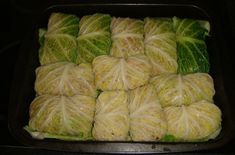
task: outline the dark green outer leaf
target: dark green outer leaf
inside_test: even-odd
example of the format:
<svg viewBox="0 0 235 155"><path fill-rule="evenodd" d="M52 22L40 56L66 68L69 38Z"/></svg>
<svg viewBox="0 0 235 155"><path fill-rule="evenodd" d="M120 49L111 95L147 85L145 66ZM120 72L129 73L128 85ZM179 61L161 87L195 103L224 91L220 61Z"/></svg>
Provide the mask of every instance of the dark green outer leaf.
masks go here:
<svg viewBox="0 0 235 155"><path fill-rule="evenodd" d="M45 38L45 36L44 36L46 32L46 29L42 28L40 28L38 32L39 38L38 42L39 41L40 46L43 46Z"/></svg>
<svg viewBox="0 0 235 155"><path fill-rule="evenodd" d="M196 72L203 72L208 73L209 71L210 66L209 61L206 44L205 43L204 41L189 39L190 40L185 40L181 42L177 42L177 46L178 64L178 72L184 74Z"/></svg>
<svg viewBox="0 0 235 155"><path fill-rule="evenodd" d="M88 62L92 62L94 58L100 55L104 55L109 54L110 49L111 45L111 41L110 34L101 34L99 35L94 35L90 37L82 38L78 38L78 58L77 63Z"/></svg>
<svg viewBox="0 0 235 155"><path fill-rule="evenodd" d="M103 14L97 13L96 14L84 16L82 17L80 22L79 25L80 30L79 35L77 38L78 48L78 52L77 63L87 62L91 63L95 57L99 56L100 55L104 55L109 54L111 45L111 37L110 28L111 20L111 16L107 14Z"/></svg>
<svg viewBox="0 0 235 155"><path fill-rule="evenodd" d="M176 34L177 43L178 69L178 73L187 74L187 73L202 72L208 73L210 68L209 59L209 57L207 51L207 47L205 41L205 39L208 34L208 30L203 27L201 27L201 25L197 20L187 19L180 19L176 17L173 18L174 27Z"/></svg>

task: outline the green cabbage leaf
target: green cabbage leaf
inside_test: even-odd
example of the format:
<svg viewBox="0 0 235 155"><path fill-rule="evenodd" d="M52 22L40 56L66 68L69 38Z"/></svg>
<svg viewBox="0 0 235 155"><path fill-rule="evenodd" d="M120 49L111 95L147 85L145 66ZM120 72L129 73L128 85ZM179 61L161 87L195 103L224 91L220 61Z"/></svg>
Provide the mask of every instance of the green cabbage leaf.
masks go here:
<svg viewBox="0 0 235 155"><path fill-rule="evenodd" d="M176 34L177 44L178 67L178 72L184 74L198 72L203 72L208 73L210 68L209 57L207 51L207 47L205 42L206 36L208 36L210 28L209 29L208 23L210 22L206 22L189 19L179 19L181 18L174 17L173 19L173 23Z"/></svg>
<svg viewBox="0 0 235 155"><path fill-rule="evenodd" d="M111 43L111 35L110 30L111 16L107 14L103 14L97 13L96 14L84 16L81 19L79 26L80 29L78 39L77 37L78 47L78 54L77 63L86 62L92 62L92 60L96 57L100 55L104 55L109 54Z"/></svg>
<svg viewBox="0 0 235 155"><path fill-rule="evenodd" d="M79 19L75 15L60 13L52 13L49 19L47 30L43 29L39 29L39 42L41 46L40 45L39 54L39 60L41 65L57 62L62 61L67 61L74 62L75 64L77 57L77 45L76 38L78 34L79 28L78 30Z"/></svg>
<svg viewBox="0 0 235 155"><path fill-rule="evenodd" d="M145 35L145 53L148 57L153 67L152 74L153 76L158 75L164 73L176 73L177 71L178 64L177 63L176 42L176 38L173 26L172 20L167 18L150 18L146 17L144 21L145 21L144 29Z"/></svg>

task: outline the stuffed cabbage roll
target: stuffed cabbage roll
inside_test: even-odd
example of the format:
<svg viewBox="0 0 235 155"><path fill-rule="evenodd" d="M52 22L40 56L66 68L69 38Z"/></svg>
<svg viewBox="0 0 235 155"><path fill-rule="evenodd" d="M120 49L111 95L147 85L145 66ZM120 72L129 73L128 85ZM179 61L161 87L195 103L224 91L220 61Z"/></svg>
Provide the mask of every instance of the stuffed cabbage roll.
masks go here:
<svg viewBox="0 0 235 155"><path fill-rule="evenodd" d="M173 26L172 20L165 18L145 18L144 33L145 31L145 53L148 57L153 67L152 74L153 76L164 73L176 73L178 65L177 62L176 43L176 39L174 31Z"/></svg>
<svg viewBox="0 0 235 155"><path fill-rule="evenodd" d="M46 64L62 61L67 61L74 62L75 64L77 57L77 45L76 38L78 34L79 28L78 26L79 22L79 18L74 15L70 14L56 13L52 13L49 19L47 30L40 29L39 32L39 41L41 46L39 50L39 57L40 63L41 65Z"/></svg>
<svg viewBox="0 0 235 155"><path fill-rule="evenodd" d="M86 140L91 139L91 133L92 123L94 115L95 109L95 99L92 97L79 95L75 95L72 97L58 96L46 95L42 95L35 98L32 102L30 106L30 117L29 124L26 128L29 133L35 138L40 139L49 138L53 138L67 140Z"/></svg>
<svg viewBox="0 0 235 155"><path fill-rule="evenodd" d="M89 96L96 97L97 94L94 81L94 77L91 65L82 63L84 64L77 65L72 63L66 62L59 62L51 64L50 64L38 67L36 70L36 74L35 89L38 95L46 94L57 95L64 95L69 96L81 94L79 95L85 95Z"/></svg>
<svg viewBox="0 0 235 155"><path fill-rule="evenodd" d="M178 106L181 105L185 105L202 100L207 100L211 102L213 101L213 97L215 93L213 81L209 74L203 73L195 73L193 74L182 75L180 74L162 74L151 79L150 81L155 87L160 100L161 105L164 107L174 105Z"/></svg>
<svg viewBox="0 0 235 155"><path fill-rule="evenodd" d="M111 55L117 57L125 57L132 56L138 54L143 54L144 52L144 25L143 21L137 19L129 18L115 18L115 16L112 20L111 26L112 36L112 40Z"/></svg>
<svg viewBox="0 0 235 155"><path fill-rule="evenodd" d="M145 55L139 55L128 57L127 59L114 57L105 55L104 56L100 56L95 58L93 62L93 70L95 74L95 80L96 86L98 89L105 90L124 90L133 89L137 87L145 84L148 82L151 70L151 66L148 59Z"/></svg>
<svg viewBox="0 0 235 155"><path fill-rule="evenodd" d="M184 106L185 105L177 107L175 106L171 106L164 108L164 110L166 117L168 126L168 130L167 134L171 135L175 137L176 141L205 141L210 139L214 139L220 132L221 128L221 111L216 105L205 100L201 100L203 101L196 102L191 104L192 105Z"/></svg>
<svg viewBox="0 0 235 155"><path fill-rule="evenodd" d="M129 123L128 99L128 94L124 91L103 91L99 96L96 102L96 108L94 120L93 135L93 137L97 140L106 141L121 141L126 140L128 139Z"/></svg>
<svg viewBox="0 0 235 155"><path fill-rule="evenodd" d="M201 21L194 20L190 19L182 19L175 17L173 19L174 28L176 32L177 44L178 66L178 72L183 74L188 73L199 72L203 72L208 73L210 68L209 59L207 51L207 47L205 42L206 36L208 36L209 31L208 24L203 24L203 22ZM208 22L204 22L205 23L210 23Z"/></svg>
<svg viewBox="0 0 235 155"><path fill-rule="evenodd" d="M111 16L107 14L101 14L97 13L92 15L83 16L81 19L79 26L80 29L78 39L78 57L77 61L78 63L85 62L92 62L93 59L97 56L102 55L109 54L111 43L111 35L110 30Z"/></svg>
<svg viewBox="0 0 235 155"><path fill-rule="evenodd" d="M130 135L132 140L135 141L156 141L162 138L165 134L167 130L167 126L163 110L158 100L157 94L155 89L154 88L151 84L143 86L130 91L130 96L129 98L130 102L129 106L130 114Z"/></svg>

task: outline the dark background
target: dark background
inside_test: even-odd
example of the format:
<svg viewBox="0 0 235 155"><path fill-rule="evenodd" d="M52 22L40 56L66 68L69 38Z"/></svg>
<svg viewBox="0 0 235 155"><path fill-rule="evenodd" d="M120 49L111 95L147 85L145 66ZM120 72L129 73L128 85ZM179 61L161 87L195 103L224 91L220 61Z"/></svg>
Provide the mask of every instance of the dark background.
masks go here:
<svg viewBox="0 0 235 155"><path fill-rule="evenodd" d="M71 1L67 0L56 1L50 0L46 1L32 0L1 0L0 5L0 17L1 21L0 26L0 93L0 154L16 154L20 153L29 154L76 154L74 153L69 153L36 149L19 144L10 134L8 130L8 107L10 89L15 63L20 52L20 46L24 39L32 30L37 18L36 18L44 8L53 4L75 3L82 2L78 0ZM211 1L183 1L184 0L177 1L169 0L161 1L152 1L152 2L179 3L197 4L209 7L213 10L213 15L218 19L222 34L221 39L225 40L227 51L221 54L222 58L222 70L224 77L225 90L230 104L233 117L235 117L235 74L234 76L235 68L235 59L234 55L235 51L235 0ZM235 154L235 137L229 143L222 147L217 149L204 151L199 153L230 154ZM196 152L191 154L197 154ZM144 1L147 2L151 2L151 1Z"/></svg>

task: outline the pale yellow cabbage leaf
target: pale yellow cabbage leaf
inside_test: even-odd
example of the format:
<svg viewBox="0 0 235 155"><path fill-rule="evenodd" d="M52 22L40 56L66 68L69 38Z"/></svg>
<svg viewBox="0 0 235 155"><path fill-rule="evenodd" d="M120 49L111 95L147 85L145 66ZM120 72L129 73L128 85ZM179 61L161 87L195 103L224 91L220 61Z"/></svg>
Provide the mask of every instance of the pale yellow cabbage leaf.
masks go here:
<svg viewBox="0 0 235 155"><path fill-rule="evenodd" d="M126 140L128 139L129 123L128 99L128 94L124 91L103 91L99 96L96 102L96 110L94 119L93 136L96 140L106 141L121 141Z"/></svg>
<svg viewBox="0 0 235 155"><path fill-rule="evenodd" d="M112 45L110 54L113 56L118 57L126 57L138 54L144 54L144 24L142 20L131 18L114 18L116 17L112 18L111 27L111 29Z"/></svg>
<svg viewBox="0 0 235 155"><path fill-rule="evenodd" d="M72 63L66 62L59 62L57 63L50 64L42 66L41 66L36 69L36 74L35 89L38 95L46 94L57 95L63 95L70 96L78 94L96 97L97 94L94 82L94 77L91 65L89 64L83 64L77 65Z"/></svg>
<svg viewBox="0 0 235 155"><path fill-rule="evenodd" d="M124 90L133 89L147 83L149 79L151 70L151 66L148 59L145 55L137 55L126 58L128 59L122 58L118 58L110 56L104 55L105 56L100 56L95 58L93 62L93 70L95 74L95 81L97 88L101 89L102 90Z"/></svg>
<svg viewBox="0 0 235 155"><path fill-rule="evenodd" d="M178 64L177 63L176 42L176 38L175 33L173 29L173 24L171 20L172 19L164 18L150 18L146 17L144 21L145 21L144 29L145 39L144 44L145 42L145 53L148 57L153 67L152 74L152 76L158 75L164 73L176 73L177 71Z"/></svg>
<svg viewBox="0 0 235 155"><path fill-rule="evenodd" d="M194 73L192 74L183 75L179 74L162 74L158 76L153 77L150 81L155 87L160 100L160 102L163 107L175 105L175 106L182 105L186 105L202 100L207 100L211 102L213 101L213 97L215 93L214 87L213 80L209 74L203 73Z"/></svg>
<svg viewBox="0 0 235 155"><path fill-rule="evenodd" d="M129 98L130 102L129 106L130 114L130 135L132 140L135 141L157 141L161 139L165 134L167 130L167 126L165 117L163 111L163 110L159 102L155 88L150 84L148 85L142 86L130 91L130 96Z"/></svg>
<svg viewBox="0 0 235 155"><path fill-rule="evenodd" d="M193 103L190 105L185 106L185 105L177 107L175 106L171 106L164 108L165 115L167 120L168 128L167 134L172 135L178 140L176 141L206 141L206 140L215 138L219 133L221 129L221 111L216 105L205 100L201 100L201 101Z"/></svg>
<svg viewBox="0 0 235 155"><path fill-rule="evenodd" d="M68 136L69 137L75 137L71 139L79 139L84 140L91 139L91 135L92 123L94 115L95 109L95 99L92 97L79 95L75 95L72 97L58 96L46 95L42 95L35 98L32 102L30 106L30 111L29 130L34 137L39 139L55 137L58 139L65 139L69 140Z"/></svg>

